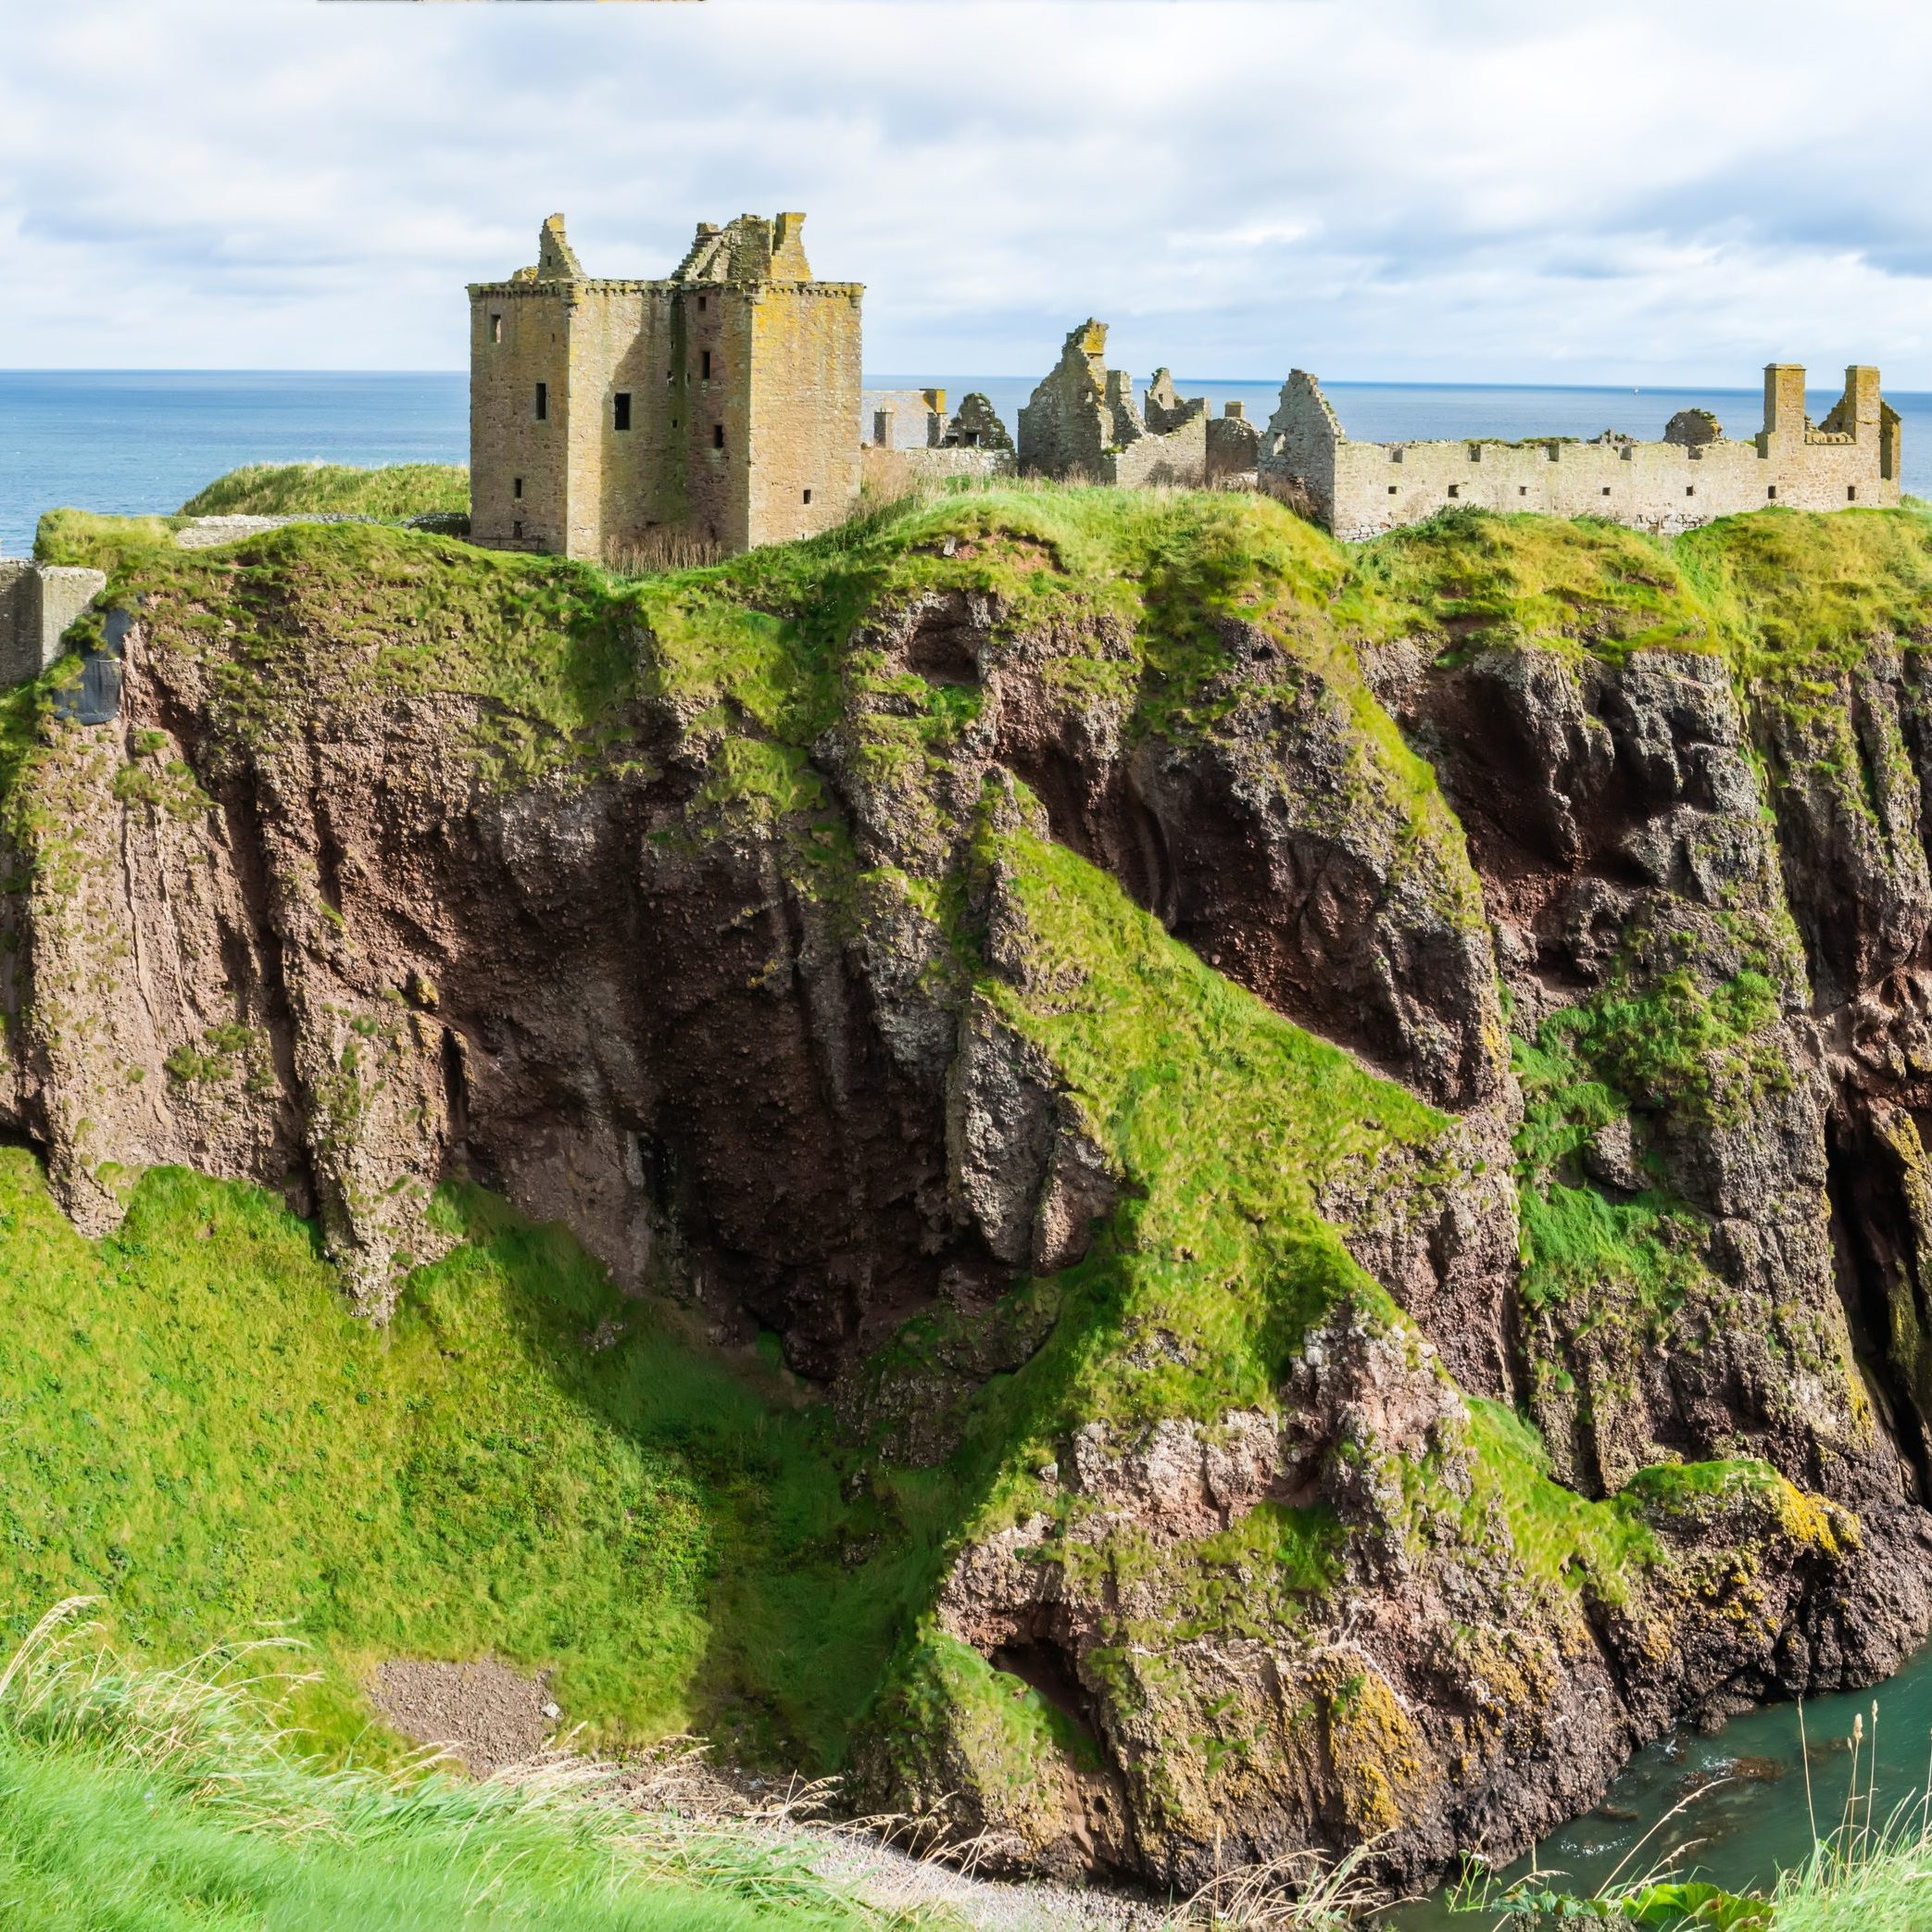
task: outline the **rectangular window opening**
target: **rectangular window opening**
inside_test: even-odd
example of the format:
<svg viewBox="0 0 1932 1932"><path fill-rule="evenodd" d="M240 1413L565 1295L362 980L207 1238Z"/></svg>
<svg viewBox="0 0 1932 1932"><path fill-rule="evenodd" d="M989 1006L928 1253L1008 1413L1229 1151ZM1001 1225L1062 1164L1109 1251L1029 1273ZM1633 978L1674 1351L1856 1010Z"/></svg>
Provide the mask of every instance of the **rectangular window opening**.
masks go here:
<svg viewBox="0 0 1932 1932"><path fill-rule="evenodd" d="M514 477L513 482L513 496L515 499L521 500L523 495L523 480L520 477Z"/></svg>
<svg viewBox="0 0 1932 1932"><path fill-rule="evenodd" d="M1606 485L1601 487L1601 496L1606 496L1612 495L1611 486Z"/></svg>
<svg viewBox="0 0 1932 1932"><path fill-rule="evenodd" d="M724 427L721 422L713 425L712 445L714 449L722 451L725 446L725 433Z"/></svg>
<svg viewBox="0 0 1932 1932"><path fill-rule="evenodd" d="M534 418L540 421L547 420L547 384L541 382L535 384L534 398Z"/></svg>
<svg viewBox="0 0 1932 1932"><path fill-rule="evenodd" d="M1526 496L1527 493L1527 485L1519 485L1519 496Z"/></svg>
<svg viewBox="0 0 1932 1932"><path fill-rule="evenodd" d="M1387 486L1387 494L1393 496L1398 494L1398 485L1392 484Z"/></svg>
<svg viewBox="0 0 1932 1932"><path fill-rule="evenodd" d="M632 426L632 394L627 392L619 392L614 395L614 429L618 432L628 432Z"/></svg>
<svg viewBox="0 0 1932 1932"><path fill-rule="evenodd" d="M802 494L803 502L806 506L810 504L812 499L812 492L810 488L805 488Z"/></svg>
<svg viewBox="0 0 1932 1932"><path fill-rule="evenodd" d="M500 313L493 313L490 317L490 338L493 344L500 345L503 339L503 319Z"/></svg>
<svg viewBox="0 0 1932 1932"><path fill-rule="evenodd" d="M1767 487L1767 499L1775 499L1777 493L1775 484Z"/></svg>
<svg viewBox="0 0 1932 1932"><path fill-rule="evenodd" d="M1687 497L1694 497L1695 494L1695 485L1687 485L1685 493Z"/></svg>
<svg viewBox="0 0 1932 1932"><path fill-rule="evenodd" d="M700 295L697 299L697 308L700 313L704 313L707 308L707 298L704 295Z"/></svg>
<svg viewBox="0 0 1932 1932"><path fill-rule="evenodd" d="M700 353L700 375L702 380L709 381L712 374L712 351L706 349Z"/></svg>
<svg viewBox="0 0 1932 1932"><path fill-rule="evenodd" d="M1460 496L1460 485L1451 483L1448 487L1448 496L1452 498Z"/></svg>
<svg viewBox="0 0 1932 1932"><path fill-rule="evenodd" d="M1857 497L1857 489L1855 485L1847 485L1847 501L1855 501Z"/></svg>

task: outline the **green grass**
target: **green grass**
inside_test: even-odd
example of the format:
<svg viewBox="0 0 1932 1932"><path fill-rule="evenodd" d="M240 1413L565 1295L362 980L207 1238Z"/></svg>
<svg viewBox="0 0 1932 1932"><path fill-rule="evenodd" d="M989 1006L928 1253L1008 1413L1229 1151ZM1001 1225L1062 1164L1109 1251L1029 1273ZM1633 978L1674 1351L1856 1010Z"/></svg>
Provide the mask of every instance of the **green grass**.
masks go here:
<svg viewBox="0 0 1932 1932"><path fill-rule="evenodd" d="M528 1225L485 1197L450 1197L442 1211L470 1238L411 1279L394 1324L380 1332L351 1317L311 1230L258 1190L162 1169L145 1174L116 1237L86 1243L56 1210L29 1155L0 1148L0 1484L11 1499L0 1555L0 1628L19 1631L56 1597L96 1590L127 1639L163 1658L275 1623L319 1646L327 1670L304 1716L339 1742L363 1724L357 1682L383 1656L497 1654L526 1668L552 1667L558 1700L596 1736L649 1737L708 1721L813 1760L833 1758L933 1562L946 1499L913 1481L848 1510L827 1411L798 1404L783 1375L708 1357L659 1311L621 1297L561 1229ZM843 1538L866 1535L889 1547L875 1564L847 1565Z"/></svg>
<svg viewBox="0 0 1932 1932"><path fill-rule="evenodd" d="M186 517L332 513L360 514L388 520L432 513L467 514L470 507L467 466L409 463L365 469L313 462L282 465L249 464L228 472L201 490L182 506L181 514Z"/></svg>
<svg viewBox="0 0 1932 1932"><path fill-rule="evenodd" d="M519 1788L465 1783L416 1767L321 1769L272 1718L244 1676L259 1660L201 1658L190 1670L156 1671L97 1648L83 1630L76 1638L37 1635L16 1657L0 1689L0 1918L19 1932L326 1932L408 1926L417 1932L489 1925L591 1932L748 1932L752 1926L852 1928L886 1923L815 1877L797 1852L766 1840L659 1816L632 1816L558 1777Z"/></svg>

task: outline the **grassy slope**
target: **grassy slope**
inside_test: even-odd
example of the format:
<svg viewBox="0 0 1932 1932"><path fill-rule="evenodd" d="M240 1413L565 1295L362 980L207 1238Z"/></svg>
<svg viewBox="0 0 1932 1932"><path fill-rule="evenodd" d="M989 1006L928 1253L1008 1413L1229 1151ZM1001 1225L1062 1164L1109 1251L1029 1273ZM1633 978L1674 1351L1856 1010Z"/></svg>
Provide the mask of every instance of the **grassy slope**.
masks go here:
<svg viewBox="0 0 1932 1932"><path fill-rule="evenodd" d="M203 1658L183 1671L131 1666L85 1631L33 1635L0 1679L0 1916L18 1932L125 1928L130 1932L323 1932L323 1928L409 1926L421 1932L499 1923L580 1932L723 1932L771 1925L831 1931L882 1922L831 1889L784 1846L657 1817L637 1818L598 1801L595 1790L554 1777L519 1788L458 1782L420 1767L323 1769L291 1747L246 1681L257 1657Z"/></svg>
<svg viewBox="0 0 1932 1932"><path fill-rule="evenodd" d="M532 1667L555 1666L558 1699L596 1731L649 1736L678 1729L746 1690L769 1696L787 1740L828 1749L885 1652L912 1575L902 1565L854 1578L839 1562L794 1561L847 1522L824 1411L796 1408L782 1375L709 1360L657 1312L622 1299L561 1230L528 1227L486 1198L449 1200L471 1240L414 1278L395 1324L380 1334L349 1318L310 1230L257 1190L160 1169L144 1178L121 1232L100 1245L82 1241L54 1207L29 1156L8 1148L0 1160L0 1484L12 1499L0 1563L0 1627L18 1631L66 1592L98 1589L124 1634L165 1657L282 1622L324 1648L325 1685L306 1696L303 1720L338 1740L361 1726L354 1680L382 1655L497 1655ZM915 1572L922 1538L915 1509L902 1540ZM618 1339L593 1355L582 1344L601 1323Z"/></svg>
<svg viewBox="0 0 1932 1932"><path fill-rule="evenodd" d="M466 514L470 507L467 466L411 463L364 469L316 462L282 465L251 464L229 472L205 487L182 506L182 516L346 513L397 520L431 512Z"/></svg>

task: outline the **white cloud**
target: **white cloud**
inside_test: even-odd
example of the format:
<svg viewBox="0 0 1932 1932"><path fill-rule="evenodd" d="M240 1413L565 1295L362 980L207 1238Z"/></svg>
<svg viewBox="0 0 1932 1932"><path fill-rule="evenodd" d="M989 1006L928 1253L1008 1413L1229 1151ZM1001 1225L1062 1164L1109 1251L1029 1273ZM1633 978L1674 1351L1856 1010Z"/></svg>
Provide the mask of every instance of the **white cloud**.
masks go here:
<svg viewBox="0 0 1932 1932"><path fill-rule="evenodd" d="M1932 139L1918 104L1932 60L1932 16L1871 0L1841 0L1828 19L1806 0L1635 0L1587 11L1512 0L1270 0L1119 4L710 0L704 6L407 6L291 0L0 0L0 365L458 367L464 352L463 284L530 259L538 220L560 207L592 272L663 273L699 219L801 207L820 272L867 281L868 362L876 369L1026 373L1044 369L1073 320L1101 314L1127 366L1272 377L1296 362L1337 378L1748 382L1764 359L1879 360L1895 386L1932 386L1932 212L1915 194Z"/></svg>

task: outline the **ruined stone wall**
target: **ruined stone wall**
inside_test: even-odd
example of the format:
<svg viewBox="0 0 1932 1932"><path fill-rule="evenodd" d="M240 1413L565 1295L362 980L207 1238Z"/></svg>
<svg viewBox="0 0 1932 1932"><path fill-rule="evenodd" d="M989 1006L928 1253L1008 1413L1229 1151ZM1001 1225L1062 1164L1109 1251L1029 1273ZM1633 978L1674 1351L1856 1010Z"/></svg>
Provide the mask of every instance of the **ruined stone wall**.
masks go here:
<svg viewBox="0 0 1932 1932"><path fill-rule="evenodd" d="M947 392L939 387L904 390L866 390L862 394L859 441L865 445L896 449L913 449L938 446L947 433Z"/></svg>
<svg viewBox="0 0 1932 1932"><path fill-rule="evenodd" d="M1346 541L1361 540L1459 506L1571 517L1597 516L1665 535L1774 502L1813 510L1898 503L1896 429L1887 436L1875 371L1849 370L1847 398L1830 417L1853 425L1842 432L1813 429L1803 416L1803 370L1776 364L1766 372L1766 429L1753 441L1663 442L1540 440L1524 443L1474 440L1379 444L1348 440L1313 378L1297 370L1286 384L1262 445L1261 476L1301 483L1315 515Z"/></svg>
<svg viewBox="0 0 1932 1932"><path fill-rule="evenodd" d="M959 447L897 449L869 445L860 452L862 482L869 492L885 498L900 496L925 483L938 483L960 478L985 480L1015 474L1018 461L1012 450Z"/></svg>
<svg viewBox="0 0 1932 1932"><path fill-rule="evenodd" d="M480 545L535 550L563 550L567 533L569 283L485 285L471 290L470 462L472 537ZM538 383L546 384L547 420L535 419L535 391Z"/></svg>
<svg viewBox="0 0 1932 1932"><path fill-rule="evenodd" d="M1206 426L1206 481L1211 484L1254 479L1259 465L1260 435L1256 427L1246 419L1244 405L1237 401L1226 403L1223 417L1209 420Z"/></svg>
<svg viewBox="0 0 1932 1932"><path fill-rule="evenodd" d="M1181 400L1165 368L1156 371L1149 387L1146 414L1135 400L1132 378L1124 371L1105 367L1106 324L1091 319L1068 333L1060 359L1019 412L1019 464L1025 473L1127 486L1171 484L1198 486L1206 480L1207 420L1205 400Z"/></svg>
<svg viewBox="0 0 1932 1932"><path fill-rule="evenodd" d="M859 488L859 450L850 432L861 393L860 289L855 284L806 282L769 285L749 295L751 359L747 542L753 545L785 541L833 527L852 513Z"/></svg>
<svg viewBox="0 0 1932 1932"><path fill-rule="evenodd" d="M28 631L26 613L29 598L35 594L34 565L23 560L0 558L0 684L9 685L32 673L21 668L23 657L22 646Z"/></svg>
<svg viewBox="0 0 1932 1932"><path fill-rule="evenodd" d="M1208 420L1203 412L1188 415L1179 426L1163 433L1146 433L1103 457L1098 480L1108 483L1129 487L1159 485L1198 487L1206 481Z"/></svg>
<svg viewBox="0 0 1932 1932"><path fill-rule="evenodd" d="M1104 458L1112 442L1112 421L1107 400L1104 358L1107 326L1091 319L1068 335L1059 363L1037 386L1018 413L1018 458L1023 472L1063 479L1079 473L1098 480Z"/></svg>

